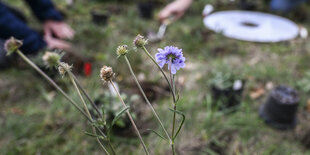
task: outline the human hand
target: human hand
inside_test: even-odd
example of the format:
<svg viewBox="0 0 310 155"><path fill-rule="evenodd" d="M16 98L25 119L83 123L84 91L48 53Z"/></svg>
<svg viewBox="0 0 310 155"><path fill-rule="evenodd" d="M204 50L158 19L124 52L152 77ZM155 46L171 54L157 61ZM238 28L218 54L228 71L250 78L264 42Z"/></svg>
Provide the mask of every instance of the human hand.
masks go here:
<svg viewBox="0 0 310 155"><path fill-rule="evenodd" d="M172 16L175 18L173 19L178 19L183 16L185 12L189 7L192 2L192 0L175 0L175 1L166 6L165 8L161 10L158 16L160 21L163 22L167 19Z"/></svg>
<svg viewBox="0 0 310 155"><path fill-rule="evenodd" d="M59 21L47 20L49 21L45 21L43 25L44 31L44 36L53 36L53 33L57 38L64 39L72 39L74 36L74 31L70 26L63 22Z"/></svg>
<svg viewBox="0 0 310 155"><path fill-rule="evenodd" d="M55 38L51 37L53 36L48 35L44 35L44 40L45 40L47 44L47 48L50 49L61 49L66 51L70 50L72 46L71 45L71 44L65 41Z"/></svg>

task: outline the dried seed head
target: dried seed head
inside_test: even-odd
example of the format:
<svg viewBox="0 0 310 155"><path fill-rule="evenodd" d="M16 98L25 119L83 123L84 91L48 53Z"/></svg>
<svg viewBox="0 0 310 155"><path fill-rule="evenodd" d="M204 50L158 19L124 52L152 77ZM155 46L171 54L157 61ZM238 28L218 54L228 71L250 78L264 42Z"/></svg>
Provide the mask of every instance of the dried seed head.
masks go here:
<svg viewBox="0 0 310 155"><path fill-rule="evenodd" d="M49 51L45 52L45 53L42 58L46 66L47 65L49 67L59 66L57 65L59 65L61 56L59 54L52 52L48 52Z"/></svg>
<svg viewBox="0 0 310 155"><path fill-rule="evenodd" d="M117 55L119 56L123 56L127 54L128 52L128 46L126 45L122 45L118 46L118 47L116 51Z"/></svg>
<svg viewBox="0 0 310 155"><path fill-rule="evenodd" d="M113 79L111 78L113 78L115 74L112 69L112 67L104 66L103 66L100 71L100 76L103 81L109 81Z"/></svg>
<svg viewBox="0 0 310 155"><path fill-rule="evenodd" d="M20 48L23 44L23 42L14 38L15 37L11 37L11 38L5 41L4 48L6 52L7 50L7 55L10 55L11 54Z"/></svg>
<svg viewBox="0 0 310 155"><path fill-rule="evenodd" d="M147 44L148 43L147 38L146 40L143 35L142 37L139 33L134 40L133 42L134 44L137 48L141 48Z"/></svg>
<svg viewBox="0 0 310 155"><path fill-rule="evenodd" d="M59 74L62 76L66 76L64 75L68 72L66 71L71 71L72 69L72 65L68 65L67 63L61 62L60 63L58 67Z"/></svg>

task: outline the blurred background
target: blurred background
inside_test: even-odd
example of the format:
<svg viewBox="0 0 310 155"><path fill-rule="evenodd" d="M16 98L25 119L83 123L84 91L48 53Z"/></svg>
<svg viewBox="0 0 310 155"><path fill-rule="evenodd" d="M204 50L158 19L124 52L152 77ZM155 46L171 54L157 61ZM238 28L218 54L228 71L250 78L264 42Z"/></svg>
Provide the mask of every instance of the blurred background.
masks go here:
<svg viewBox="0 0 310 155"><path fill-rule="evenodd" d="M186 58L186 67L177 73L177 86L180 92L179 110L184 112L187 118L176 144L178 154L190 155L207 154L217 155L247 154L286 155L310 154L310 50L309 37L297 37L293 39L276 43L261 43L241 41L228 38L220 33L216 33L204 26L202 12L206 4L210 4L214 7L214 11L235 10L246 10L257 11L274 14L290 19L299 26L306 29L310 29L310 8L309 1L284 11L270 9L270 1L195 0L182 18L173 22L168 26L163 40L156 42L150 42L147 46L153 56L157 52L157 48L172 45L183 49L183 53ZM116 98L111 97L108 87L102 85L99 75L101 65L111 65L116 73L116 81L126 101L134 107L135 117L152 154L170 154L168 143L145 130L149 128L160 129L151 113L145 105L131 77L127 67L123 59L117 59L116 49L119 45L126 44L133 49L132 41L138 33L147 37L150 32L157 32L160 25L157 14L172 1L166 0L76 0L72 1L58 0L53 0L55 6L61 13L65 21L75 32L75 36L71 41L73 52L78 54L67 53L63 59L74 65L74 71L94 100L100 105L106 108L113 114L115 108L112 103L119 104ZM85 135L83 131L91 131L86 121L56 90L22 60L16 59L13 67L0 70L0 154L100 154L100 147L93 138ZM165 126L170 127L172 113L167 110L172 104L168 87L156 68L141 50L136 52L131 51L128 56L136 73L153 105L163 119ZM298 120L297 126L288 130L278 130L266 125L259 115L259 107L265 103L271 90L280 85L285 85L295 89L299 97L298 107L296 115ZM143 154L141 145L132 133L125 121L118 121L118 126L114 131L112 141L117 148L118 154ZM38 54L30 56L32 60L39 65L74 98L79 99L69 80L58 75L56 70L45 69L41 58L45 50L41 50ZM29 26L41 33L43 32L41 25L24 2L19 0L3 0L2 2L23 13ZM229 92L236 81L242 81L241 89L236 92ZM86 68L84 63L91 63L91 69ZM222 90L229 91L221 94ZM233 103L233 107L227 105Z"/></svg>

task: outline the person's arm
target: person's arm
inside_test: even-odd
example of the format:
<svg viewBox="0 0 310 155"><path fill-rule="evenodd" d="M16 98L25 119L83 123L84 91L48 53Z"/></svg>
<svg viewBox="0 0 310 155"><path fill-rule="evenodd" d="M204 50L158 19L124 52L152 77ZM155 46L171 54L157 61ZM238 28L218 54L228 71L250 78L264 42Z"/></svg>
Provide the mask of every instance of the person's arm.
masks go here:
<svg viewBox="0 0 310 155"><path fill-rule="evenodd" d="M43 22L48 20L61 21L63 20L63 18L60 13L56 10L53 4L50 0L26 0L26 1L31 8L33 12L39 20Z"/></svg>
<svg viewBox="0 0 310 155"><path fill-rule="evenodd" d="M22 51L26 53L30 53L35 52L45 47L46 45L45 41L39 36L39 34L32 30L24 23L11 13L4 4L0 2L0 38L4 39L8 39L12 36L16 37L18 39L23 40L23 45L21 48Z"/></svg>
<svg viewBox="0 0 310 155"><path fill-rule="evenodd" d="M44 38L47 43L48 48L52 49L57 48L62 49L66 49L64 50L71 48L71 45L67 42L59 39L69 39L73 38L74 34L74 32L69 25L62 21L63 19L61 15L55 8L51 0L26 0L26 1L29 5L36 16L43 24L44 34Z"/></svg>
<svg viewBox="0 0 310 155"><path fill-rule="evenodd" d="M190 6L192 2L192 0L175 0L175 1L167 5L164 9L160 11L159 16L160 21L163 21L171 16L174 16L175 19L177 19L183 16L186 11Z"/></svg>

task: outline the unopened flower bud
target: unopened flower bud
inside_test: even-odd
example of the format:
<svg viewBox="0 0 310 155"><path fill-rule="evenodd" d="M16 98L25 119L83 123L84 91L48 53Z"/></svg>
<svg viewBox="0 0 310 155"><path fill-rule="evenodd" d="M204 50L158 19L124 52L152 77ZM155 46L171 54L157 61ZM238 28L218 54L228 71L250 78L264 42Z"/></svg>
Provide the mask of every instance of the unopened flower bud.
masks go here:
<svg viewBox="0 0 310 155"><path fill-rule="evenodd" d="M121 45L120 47L119 45L116 51L117 55L119 56L123 56L127 54L128 52L128 46L126 45Z"/></svg>
<svg viewBox="0 0 310 155"><path fill-rule="evenodd" d="M139 33L134 40L133 44L134 42L134 44L137 48L141 48L147 44L148 43L147 38L146 40L143 35L142 37Z"/></svg>
<svg viewBox="0 0 310 155"><path fill-rule="evenodd" d="M60 63L58 67L58 70L60 75L65 76L65 74L68 72L66 71L71 71L72 69L72 65L68 65L67 63L61 62Z"/></svg>
<svg viewBox="0 0 310 155"><path fill-rule="evenodd" d="M103 66L100 71L100 76L103 81L109 81L113 79L111 78L113 78L115 74L112 69L112 67L104 66Z"/></svg>
<svg viewBox="0 0 310 155"><path fill-rule="evenodd" d="M52 52L45 52L45 53L42 58L46 66L47 65L49 67L57 66L59 64L61 56L59 54Z"/></svg>
<svg viewBox="0 0 310 155"><path fill-rule="evenodd" d="M7 55L10 55L11 54L20 48L23 44L23 42L14 38L15 37L11 37L11 38L5 41L4 48L6 52L7 50Z"/></svg>

